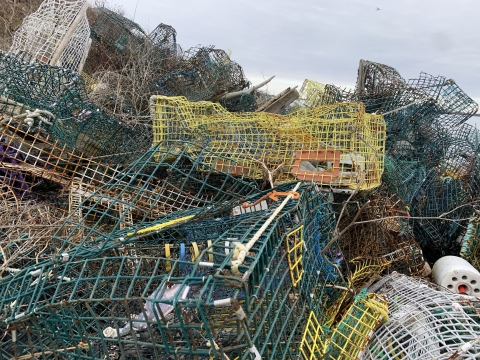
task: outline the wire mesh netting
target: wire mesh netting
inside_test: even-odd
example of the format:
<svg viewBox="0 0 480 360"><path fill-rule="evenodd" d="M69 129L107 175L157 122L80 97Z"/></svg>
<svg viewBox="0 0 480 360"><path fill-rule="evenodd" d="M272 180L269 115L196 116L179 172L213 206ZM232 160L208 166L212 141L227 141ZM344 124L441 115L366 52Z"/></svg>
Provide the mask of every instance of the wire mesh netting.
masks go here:
<svg viewBox="0 0 480 360"><path fill-rule="evenodd" d="M427 168L419 161L411 161L399 159L389 156L385 156L384 160L385 164L385 169L382 178L383 182L389 190L389 192L398 196L408 206L410 207L415 197L421 188L427 176Z"/></svg>
<svg viewBox="0 0 480 360"><path fill-rule="evenodd" d="M58 207L55 203L43 200L41 201L26 200L20 201L13 196L6 199L2 196L0 200L2 211L0 215L1 226L0 231L0 247L1 251L0 260L0 274L4 276L18 272L26 264L33 264L37 261L43 259L43 252L46 251L54 234L63 223L68 215L67 211Z"/></svg>
<svg viewBox="0 0 480 360"><path fill-rule="evenodd" d="M348 359L355 360L361 358L372 333L379 324L388 320L388 311L387 302L379 295L363 292L356 296L353 302L345 315L337 326L331 330L321 325L316 318L313 312L310 314L302 343L301 351L304 359L319 359L344 360Z"/></svg>
<svg viewBox="0 0 480 360"><path fill-rule="evenodd" d="M113 154L118 154L118 161L127 162L148 149L151 145L151 132L141 125L135 126L128 126L117 119L101 112L99 108L90 102L86 94L83 80L76 73L66 69L28 61L29 56L1 55L0 60L0 111L8 115L18 116L24 114L23 118L31 117L31 125L40 126L57 139L63 140L70 149L75 147L89 155L103 156ZM43 117L29 115L27 111L35 112L36 108L46 112Z"/></svg>
<svg viewBox="0 0 480 360"><path fill-rule="evenodd" d="M460 256L466 260L478 270L480 269L480 234L478 213L476 212L472 217L469 222L466 233L462 241L460 253Z"/></svg>
<svg viewBox="0 0 480 360"><path fill-rule="evenodd" d="M155 46L166 51L169 51L173 53L178 53L178 47L176 39L176 30L172 26L164 24L159 24L148 36L151 40Z"/></svg>
<svg viewBox="0 0 480 360"><path fill-rule="evenodd" d="M355 101L363 101L368 112L374 112L379 111L383 113L389 126L388 130L398 134L401 127L408 128L419 123L428 123L435 120L449 127L463 123L478 110L478 106L453 80L440 76L436 77L422 72L419 78L407 81L400 75L396 69L386 65L364 60L360 60L356 87L354 91L344 96Z"/></svg>
<svg viewBox="0 0 480 360"><path fill-rule="evenodd" d="M229 113L217 104L205 102L189 102L184 98L152 97L152 107L154 142L187 139L200 142L214 153L229 156L240 164L234 168L234 173L258 179L264 179L273 183L280 183L297 179L318 182L325 186L369 189L379 186L383 167L383 157L385 125L380 115L365 114L362 103L345 103L303 110L287 116L282 116L265 113L235 114Z"/></svg>
<svg viewBox="0 0 480 360"><path fill-rule="evenodd" d="M373 334L364 354L364 359L431 359L478 359L480 355L480 346L478 342L478 336L480 329L480 316L478 312L478 298L465 297L445 291L435 289L423 281L392 273L378 293L385 296L389 302L389 319Z"/></svg>
<svg viewBox="0 0 480 360"><path fill-rule="evenodd" d="M407 276L429 277L433 261L444 255L460 255L478 268L479 132L466 122L479 107L452 79L421 73L417 79L405 80L394 67L361 59L355 88L350 90L306 79L298 93L295 86L275 95L264 88L274 77L253 86L228 52L204 45L182 51L174 27L161 23L148 35L137 23L105 7L90 9L85 0L45 0L38 11L25 19L8 54L0 54L0 355L7 359L215 359L230 360L263 359L480 359L480 299L451 293L426 281ZM463 278L476 296L480 294L476 280Z"/></svg>
<svg viewBox="0 0 480 360"><path fill-rule="evenodd" d="M308 313L308 297L326 280L333 284L337 276L334 269L320 254L322 243L330 239L330 229L334 222L333 213L313 184L299 187L294 184L278 189L299 191L298 200L290 193L285 201L272 202L266 210L238 216L237 224L197 252L195 258L182 250L182 246L170 247L170 257L147 257L141 254L143 246L132 246L139 254L135 256L83 260L56 266L46 265L28 269L1 287L4 325L9 331L2 350L4 356L37 356L60 355L66 351L73 358L101 358L110 353L115 352L127 358L151 358L191 356L238 357L245 359L253 352L263 357L296 358L298 353L297 334L301 333ZM165 246L159 234L156 243L159 249ZM321 301L315 301L316 311L321 309ZM301 261L292 261L292 250ZM296 271L295 266L301 266L303 271ZM249 249L243 253L243 246Z"/></svg>
<svg viewBox="0 0 480 360"><path fill-rule="evenodd" d="M158 80L157 87L161 94L172 96L183 96L192 101L209 100L234 90L240 90L247 87L248 83L244 75L242 67L238 64L230 59L227 53L223 50L210 47L199 47L190 49L184 53L181 61L176 69L170 73L164 75Z"/></svg>
<svg viewBox="0 0 480 360"><path fill-rule="evenodd" d="M14 55L24 52L30 53L33 59L46 64L55 65L76 71L81 71L88 52L90 33L90 29L86 15L86 9L88 5L86 0L46 0L40 6L38 10L25 18L21 27L16 31L9 53Z"/></svg>
<svg viewBox="0 0 480 360"><path fill-rule="evenodd" d="M421 275L425 264L421 248L415 239L413 230L408 222L408 210L400 199L394 195L388 196L383 186L376 192L368 195L363 198L358 198L351 203L347 203L341 218L338 223L340 232L339 243L342 254L347 262L359 258L386 259L389 263L389 271L394 270L411 276Z"/></svg>
<svg viewBox="0 0 480 360"><path fill-rule="evenodd" d="M7 171L2 176L13 189L17 198L39 198L38 184L45 182L57 184L56 191L63 192L67 198L67 206L70 215L59 227L53 238L49 239L48 246L37 260L50 258L55 254L60 254L78 244L123 228L131 227L135 223L141 224L173 211L184 210L198 207L213 206L220 209L231 201L241 201L247 195L258 192L256 185L218 171L212 166L202 163L201 157L196 158L188 155L194 145L184 144L176 144L165 150L154 147L129 166L122 166L101 162L73 153L69 153L60 147L52 146L47 153L45 145L50 143L36 140L31 147L27 148L25 143L16 149L15 155L2 161ZM22 264L23 258L20 254L17 265L21 267L31 264L31 260L28 256ZM36 249L45 247L45 242L38 242ZM196 151L201 156L202 150ZM217 161L225 161L222 157Z"/></svg>
<svg viewBox="0 0 480 360"><path fill-rule="evenodd" d="M479 135L477 130L469 124L462 124L453 131L449 131L449 136L443 142L443 155L439 164L426 175L422 184L411 203L412 215L420 219L414 221L414 227L417 237L423 246L427 246L435 258L445 255L458 253L460 247L457 238L463 234L469 217L477 201L479 188L478 173L478 155L479 151L478 142ZM448 219L442 219L447 215Z"/></svg>
<svg viewBox="0 0 480 360"><path fill-rule="evenodd" d="M92 44L90 52L85 66L85 70L88 74L92 74L99 70L112 69L118 70L122 68L124 63L123 58L130 56L133 52L138 51L144 46L148 38L144 30L136 23L115 12L104 7L97 7L89 10L89 17L91 25Z"/></svg>
<svg viewBox="0 0 480 360"><path fill-rule="evenodd" d="M318 106L335 104L344 101L344 91L341 90L333 85L323 84L312 80L306 79L302 85L300 92L300 97L293 105L290 112L294 112L303 107L314 108Z"/></svg>

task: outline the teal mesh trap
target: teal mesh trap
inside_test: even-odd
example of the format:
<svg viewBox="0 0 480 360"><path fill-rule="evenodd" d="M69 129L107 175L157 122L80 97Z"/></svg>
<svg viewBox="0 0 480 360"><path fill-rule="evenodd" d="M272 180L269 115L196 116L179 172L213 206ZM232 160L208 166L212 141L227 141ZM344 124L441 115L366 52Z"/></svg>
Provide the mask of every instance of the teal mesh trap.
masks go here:
<svg viewBox="0 0 480 360"><path fill-rule="evenodd" d="M32 251L39 247L43 249L36 261L47 260L55 253L61 253L75 245L115 231L152 221L170 212L210 206L220 209L234 201L240 203L248 194L258 193L257 187L253 184L222 172L202 162L202 154L206 156L205 150L195 148L200 152L198 157L192 157L186 153L196 146L190 144L178 143L161 150L159 146L151 149L129 166L121 166L110 163L97 162L75 153L69 153L60 147L55 149L54 144L37 140L32 147L27 149L19 147L14 157L15 163L3 163L8 171L2 170L5 179L19 182L18 188L12 187L19 197L36 198L40 196L37 187L40 180L57 186L57 198L63 193L67 198L67 207L70 214L50 241L47 248L43 242L37 244ZM30 265L33 261L31 256L24 257L20 254L13 269ZM50 145L52 151L44 154L45 144Z"/></svg>
<svg viewBox="0 0 480 360"><path fill-rule="evenodd" d="M476 211L470 220L467 229L466 233L462 241L460 253L460 256L466 260L478 270L480 269L480 234L478 212Z"/></svg>
<svg viewBox="0 0 480 360"><path fill-rule="evenodd" d="M200 47L190 49L183 54L183 58L176 69L169 73L162 76L157 83L157 88L161 94L169 96L184 96L190 101L213 100L217 97L232 91L242 89L248 86L248 83L244 76L242 67L235 62L231 60L225 51L211 47Z"/></svg>
<svg viewBox="0 0 480 360"><path fill-rule="evenodd" d="M418 241L431 252L433 259L446 255L458 255L460 244L456 239L464 233L470 215L473 211L475 205L478 205L479 175L479 152L478 131L472 126L468 124L462 124L453 131L449 131L449 136L443 143L443 156L436 168L431 170L415 196L412 206L412 215L424 219L415 219L414 227Z"/></svg>
<svg viewBox="0 0 480 360"><path fill-rule="evenodd" d="M171 227L166 237L171 245L163 257L149 257L141 254L143 246L157 247L159 252L165 251L166 242L159 233L155 242L126 242L132 252L139 251L137 256L110 257L31 267L9 280L5 279L0 283L2 328L7 331L1 350L5 357L35 356L45 358L67 354L70 358L101 359L110 354L124 358L163 358L202 357L247 359L253 353L258 358L295 359L299 354L299 344L309 311L314 311L321 317L328 293L324 285L338 282L336 270L320 252L325 243L329 241L334 223L333 213L314 185L289 184L277 190L289 193L276 201L268 200L267 208L236 215L239 219L228 231L206 243L204 234L197 238L197 250L186 251L186 244L177 240L176 245L171 238L194 224L177 225L174 232ZM257 200L263 201L264 193L250 199L251 208ZM133 237L141 235L140 228ZM330 293L337 291L330 287Z"/></svg>
<svg viewBox="0 0 480 360"><path fill-rule="evenodd" d="M146 151L151 145L151 135L144 126L133 127L123 124L120 120L102 113L99 108L90 102L86 94L83 80L76 73L69 70L29 61L29 55L22 56L2 55L0 57L0 110L4 114L18 116L37 109L47 111L50 115L43 120L37 117L33 123L35 127L40 126L53 136L64 141L71 148L75 147L89 155L102 156L114 154L119 154L118 161L127 162L133 160L131 156Z"/></svg>

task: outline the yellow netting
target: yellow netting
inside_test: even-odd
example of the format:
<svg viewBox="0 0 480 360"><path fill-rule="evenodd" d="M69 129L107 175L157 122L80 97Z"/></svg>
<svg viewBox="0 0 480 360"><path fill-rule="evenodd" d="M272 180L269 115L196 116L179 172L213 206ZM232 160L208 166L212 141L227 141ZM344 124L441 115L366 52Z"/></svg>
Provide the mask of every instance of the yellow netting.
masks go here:
<svg viewBox="0 0 480 360"><path fill-rule="evenodd" d="M353 259L351 262L355 264L356 268L348 283L348 288L357 291L362 288L367 286L381 274L390 263L386 260L381 258L377 259L361 258L363 259ZM346 304L351 300L350 293L345 291L340 296L335 303L326 310L326 318L325 325L331 326L340 315L342 314Z"/></svg>
<svg viewBox="0 0 480 360"><path fill-rule="evenodd" d="M83 73L82 71L81 76L85 83L85 89L86 89L88 93L94 90L97 85L95 82L95 81L91 76L84 72Z"/></svg>
<svg viewBox="0 0 480 360"><path fill-rule="evenodd" d="M287 234L286 239L287 258L287 262L289 267L289 272L292 284L296 286L303 276L304 270L302 266L303 252L304 245L303 234L303 226L301 226Z"/></svg>
<svg viewBox="0 0 480 360"><path fill-rule="evenodd" d="M318 320L314 312L312 311L309 316L302 339L300 346L300 351L305 359L311 360L318 359L323 355L324 347L323 340L324 334L321 323Z"/></svg>
<svg viewBox="0 0 480 360"><path fill-rule="evenodd" d="M380 323L388 320L388 304L386 300L380 296L375 294L369 294L365 297L361 296L357 297L344 317L334 330L328 341L326 342L325 359L338 360L355 360L362 357L360 355L364 350L374 330Z"/></svg>
<svg viewBox="0 0 480 360"><path fill-rule="evenodd" d="M316 317L314 312L311 312L308 320L300 346L300 350L304 358L310 360L322 358L322 359L341 360L355 360L362 357L359 355L364 351L372 333L379 324L388 320L388 303L384 298L376 294L361 294L357 296L345 315L327 338L321 324Z"/></svg>
<svg viewBox="0 0 480 360"><path fill-rule="evenodd" d="M152 96L151 101L151 109L153 120L154 143L175 140L187 140L200 142L216 155L226 155L237 162L231 173L257 179L264 179L276 184L298 180L313 181L329 187L340 188L345 187L362 190L380 186L384 165L383 160L385 141L385 123L381 115L366 114L363 103L342 103L317 107L312 109L305 108L286 116L264 113L230 113L217 104L209 102L190 102L182 97ZM213 165L213 159L207 157L202 160L223 171L234 164L217 162Z"/></svg>

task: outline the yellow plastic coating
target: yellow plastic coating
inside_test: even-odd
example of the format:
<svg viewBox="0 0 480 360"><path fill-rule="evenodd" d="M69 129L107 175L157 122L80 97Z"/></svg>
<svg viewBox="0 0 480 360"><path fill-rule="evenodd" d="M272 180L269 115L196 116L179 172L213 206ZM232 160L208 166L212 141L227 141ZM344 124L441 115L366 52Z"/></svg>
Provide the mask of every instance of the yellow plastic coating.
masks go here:
<svg viewBox="0 0 480 360"><path fill-rule="evenodd" d="M198 246L196 242L193 242L192 245L193 252L192 257L192 262L194 262L199 258L200 254Z"/></svg>
<svg viewBox="0 0 480 360"><path fill-rule="evenodd" d="M214 257L212 252L211 251L207 251L209 255L208 254L209 258L209 262L213 263L214 261ZM210 248L212 244L212 242L213 241L209 240L207 242L208 247Z"/></svg>
<svg viewBox="0 0 480 360"><path fill-rule="evenodd" d="M212 152L201 160L219 170L256 179L271 179L276 184L300 180L316 182L323 185L336 188L369 189L379 186L384 168L384 157L386 126L382 115L366 114L364 103L340 103L309 108L303 108L292 114L285 116L267 113L230 113L218 104L209 102L190 102L183 97L152 96L151 101L151 111L153 119L153 135L155 144L167 141L185 140L202 143ZM218 160L219 155L233 160Z"/></svg>
<svg viewBox="0 0 480 360"><path fill-rule="evenodd" d="M159 224L139 230L135 232L135 231L127 233L127 236L131 236L135 234L137 234L137 235L151 232L165 228L169 226L175 225L190 219L194 217L194 215L190 215L190 216L183 217L178 219L171 220L164 223Z"/></svg>
<svg viewBox="0 0 480 360"><path fill-rule="evenodd" d="M296 286L301 279L304 273L304 270L302 264L304 243L303 236L303 226L301 226L287 234L286 238L287 260L292 285L296 287Z"/></svg>
<svg viewBox="0 0 480 360"><path fill-rule="evenodd" d="M170 248L170 244L166 244L165 247L165 256L166 258L170 258L171 257ZM166 271L170 271L171 269L171 263L172 262L168 261L166 263Z"/></svg>

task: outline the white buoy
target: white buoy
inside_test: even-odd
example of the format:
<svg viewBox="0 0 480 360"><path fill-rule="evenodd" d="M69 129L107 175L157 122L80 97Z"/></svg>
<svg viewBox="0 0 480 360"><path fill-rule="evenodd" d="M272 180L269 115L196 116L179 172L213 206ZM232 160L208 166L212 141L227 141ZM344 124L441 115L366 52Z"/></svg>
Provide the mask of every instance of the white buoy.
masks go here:
<svg viewBox="0 0 480 360"><path fill-rule="evenodd" d="M461 293L473 296L480 296L480 273L467 261L462 258L454 256L446 256L439 259L433 266L432 273L433 281L455 293Z"/></svg>

